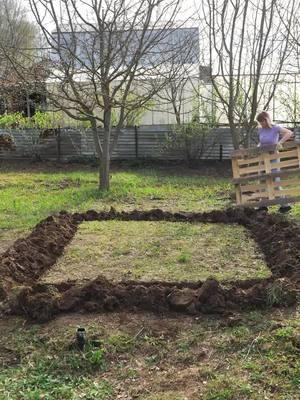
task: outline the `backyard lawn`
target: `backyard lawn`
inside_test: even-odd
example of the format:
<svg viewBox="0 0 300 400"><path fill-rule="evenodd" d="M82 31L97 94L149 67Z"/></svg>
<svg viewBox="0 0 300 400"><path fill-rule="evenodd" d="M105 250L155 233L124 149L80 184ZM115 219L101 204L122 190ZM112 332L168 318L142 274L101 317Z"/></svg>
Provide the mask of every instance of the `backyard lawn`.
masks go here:
<svg viewBox="0 0 300 400"><path fill-rule="evenodd" d="M37 324L20 317L7 317L0 319L0 399L51 400L71 399L212 400L270 399L279 400L299 400L300 382L300 320L299 307L287 308L274 308L222 315L166 315L143 312L83 313L63 314L47 323ZM86 281L101 275L114 282L134 279L140 281L202 281L210 277L223 281L269 277L270 272L265 263L263 255L247 230L239 225L152 221L112 221L83 222L55 265L40 278L40 282L58 283L68 280ZM233 206L230 173L227 164L191 169L176 165L170 166L149 165L113 167L110 192L104 193L97 190L97 169L88 166L14 165L1 164L0 175L0 252L5 251L16 239L28 235L37 223L51 214L64 210L71 212L82 212L92 209L98 211L114 208L119 211L159 209L167 211L201 212L224 209ZM71 346L78 326L85 327L89 343L83 353ZM300 205L296 205L287 218L299 222Z"/></svg>

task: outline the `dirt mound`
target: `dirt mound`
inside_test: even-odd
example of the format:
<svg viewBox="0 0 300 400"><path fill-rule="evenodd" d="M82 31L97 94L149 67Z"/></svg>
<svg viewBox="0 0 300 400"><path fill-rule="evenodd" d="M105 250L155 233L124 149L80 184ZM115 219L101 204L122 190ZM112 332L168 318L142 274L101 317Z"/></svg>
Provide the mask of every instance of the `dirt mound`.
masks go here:
<svg viewBox="0 0 300 400"><path fill-rule="evenodd" d="M168 312L173 311L195 313L225 313L233 310L267 306L292 305L296 300L296 291L300 284L300 254L296 250L300 244L300 226L291 222L282 215L258 213L251 209L232 209L200 213L188 213L182 212L172 213L156 209L145 211L118 212L112 208L109 212L89 210L85 213L70 214L63 212L56 216L52 216L39 223L27 238L18 240L0 257L0 271L4 283L0 289L0 297L4 300L3 309L10 313L25 314L31 318L44 321L61 312L68 312L81 310L96 311L127 310L145 310L159 312ZM130 281L114 284L101 277L84 284L73 282L63 282L58 285L33 284L44 272L52 266L63 252L64 248L72 239L76 232L78 224L84 221L101 221L113 219L123 221L162 221L196 223L202 222L239 224L244 226L258 244L265 256L266 263L272 272L272 277L268 279L230 282L225 286L213 279L203 282L175 282L171 283L161 282L140 282ZM20 287L19 283L27 286Z"/></svg>
<svg viewBox="0 0 300 400"><path fill-rule="evenodd" d="M42 322L47 321L57 314L63 312L107 312L120 310L129 312L148 311L164 313L173 312L180 312L193 314L208 313L225 314L239 310L247 310L259 307L274 306L290 306L296 302L296 293L288 280L283 279L274 281L270 280L263 280L253 286L243 289L237 285L232 287L221 286L219 282L213 279L208 279L203 283L183 286L183 284L158 282L124 282L113 284L101 276L96 279L85 284L57 285L45 285L37 284L30 287L24 287L10 294L7 305L10 313L23 314L32 319Z"/></svg>
<svg viewBox="0 0 300 400"><path fill-rule="evenodd" d="M282 216L274 214L266 217L262 216L257 217L256 220L244 226L249 229L251 233L264 255L268 266L274 275L283 277L285 276L292 277L292 276L300 278L300 254L297 250L300 245L300 226L287 220L287 219Z"/></svg>
<svg viewBox="0 0 300 400"><path fill-rule="evenodd" d="M0 272L3 284L0 291L0 297L2 292L2 298L3 296L4 287L9 283L28 283L36 281L42 275L44 271L51 267L62 254L66 245L71 241L75 234L77 229L77 225L70 214L64 213L57 216L51 216L42 221L36 226L28 237L22 239L18 239L13 245L0 256Z"/></svg>

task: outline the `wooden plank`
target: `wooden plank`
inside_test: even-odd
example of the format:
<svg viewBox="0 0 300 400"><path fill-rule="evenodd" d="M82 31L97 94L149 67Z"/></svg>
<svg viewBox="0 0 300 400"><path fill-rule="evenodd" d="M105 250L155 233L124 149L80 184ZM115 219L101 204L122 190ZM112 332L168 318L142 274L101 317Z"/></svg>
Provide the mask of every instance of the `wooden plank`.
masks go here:
<svg viewBox="0 0 300 400"><path fill-rule="evenodd" d="M263 199L263 200L255 202L249 202L239 205L239 207L259 207L275 205L282 205L290 203L295 203L300 201L300 196L292 196L294 197L286 198L279 198L272 200Z"/></svg>
<svg viewBox="0 0 300 400"><path fill-rule="evenodd" d="M242 203L242 197L240 185L235 185L236 198L236 202L238 205Z"/></svg>
<svg viewBox="0 0 300 400"><path fill-rule="evenodd" d="M239 170L239 174L242 178L242 176L252 174L265 173L265 166L263 161L255 166L240 168Z"/></svg>
<svg viewBox="0 0 300 400"><path fill-rule="evenodd" d="M277 183L279 187L280 186L284 187L292 185L300 185L300 181L299 177L298 179L290 179L282 180L281 178L280 182L274 182Z"/></svg>
<svg viewBox="0 0 300 400"><path fill-rule="evenodd" d="M239 167L237 163L237 160L236 159L232 159L232 164L233 178L236 179L240 177L240 172Z"/></svg>
<svg viewBox="0 0 300 400"><path fill-rule="evenodd" d="M296 188L294 189L276 190L275 188L274 193L276 197L291 196L295 196L300 195L300 188Z"/></svg>
<svg viewBox="0 0 300 400"><path fill-rule="evenodd" d="M297 158L298 160L298 148L296 149L295 149L287 151L281 151L277 153L275 153L270 156L270 160L278 160L292 158Z"/></svg>
<svg viewBox="0 0 300 400"><path fill-rule="evenodd" d="M250 195L244 195L243 198L243 203L244 203L251 200L256 200L256 201L263 198L269 199L269 194L266 190L266 192L254 193ZM275 199L275 196L273 196L273 199Z"/></svg>
<svg viewBox="0 0 300 400"><path fill-rule="evenodd" d="M267 174L271 173L272 168L271 167L270 156L272 156L268 153L264 153L263 156L264 169L266 173Z"/></svg>
<svg viewBox="0 0 300 400"><path fill-rule="evenodd" d="M254 192L250 194L246 195L245 193L244 197L246 199L258 199L262 197L268 198L269 195L267 190L261 190L263 191Z"/></svg>
<svg viewBox="0 0 300 400"><path fill-rule="evenodd" d="M278 177L285 177L289 176L298 175L300 176L300 169L298 168L294 168L296 169L278 171L274 171L269 174L264 174L246 177L242 177L234 179L231 181L235 184L241 183L245 183L249 181L257 180L261 180L265 179L269 176Z"/></svg>
<svg viewBox="0 0 300 400"><path fill-rule="evenodd" d="M277 198L285 198L283 197L289 198L286 196L300 196L300 187L299 189L295 189L279 190L273 189L273 195L271 199L269 197L269 193L268 191L264 192L254 193L250 195L244 195L243 198L243 203L250 201L266 198L270 200L273 200Z"/></svg>
<svg viewBox="0 0 300 400"><path fill-rule="evenodd" d="M251 155L256 156L265 152L272 152L276 151L276 145L269 145L271 146L257 147L246 149L234 150L231 155L232 158L242 158L246 156L250 156ZM284 149L288 149L295 148L300 145L300 141L292 141L284 143Z"/></svg>
<svg viewBox="0 0 300 400"><path fill-rule="evenodd" d="M293 159L285 161L281 161L273 164L273 169L277 169L286 168L297 167L297 169L299 165L299 161L296 157L295 159Z"/></svg>
<svg viewBox="0 0 300 400"><path fill-rule="evenodd" d="M300 167L300 146L297 146L297 152L299 164L299 169Z"/></svg>
<svg viewBox="0 0 300 400"><path fill-rule="evenodd" d="M241 190L242 192L253 191L257 191L263 189L265 189L266 185L261 183L257 183L259 184L245 185L241 185Z"/></svg>
<svg viewBox="0 0 300 400"><path fill-rule="evenodd" d="M271 200L275 198L273 183L273 181L272 177L267 177L266 180L266 188L268 195L269 199ZM265 153L264 152L263 157L265 168L265 170L267 174L271 173L272 168L271 165L270 158L271 154L267 153Z"/></svg>
<svg viewBox="0 0 300 400"><path fill-rule="evenodd" d="M257 156L259 157L255 157L244 159L237 159L237 162L239 166L247 165L255 163L260 162L262 158L260 157L262 156Z"/></svg>
<svg viewBox="0 0 300 400"><path fill-rule="evenodd" d="M276 145L272 145L270 146L266 146L263 148L259 147L246 149L242 149L233 151L231 155L232 158L243 158L243 159L248 156L248 157L252 156L254 157L259 155L267 151L275 151L276 149Z"/></svg>

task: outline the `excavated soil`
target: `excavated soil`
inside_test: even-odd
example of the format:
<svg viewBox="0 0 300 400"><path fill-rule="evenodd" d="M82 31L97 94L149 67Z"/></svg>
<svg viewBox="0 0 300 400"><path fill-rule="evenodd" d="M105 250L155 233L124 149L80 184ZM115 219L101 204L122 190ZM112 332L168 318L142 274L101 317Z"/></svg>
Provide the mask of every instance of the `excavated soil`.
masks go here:
<svg viewBox="0 0 300 400"><path fill-rule="evenodd" d="M2 291L2 297L5 289L10 287L17 283L22 284L33 284L45 271L51 267L62 254L66 245L72 240L77 230L77 225L72 216L65 213L55 216L50 216L38 224L35 227L28 237L18 240L0 256L0 274L2 282L0 289L0 299Z"/></svg>
<svg viewBox="0 0 300 400"><path fill-rule="evenodd" d="M49 217L37 225L27 238L17 240L0 258L0 270L2 281L0 288L1 307L3 313L25 315L30 318L40 321L47 321L62 312L86 311L105 312L120 310L126 311L181 312L194 314L205 313L217 313L224 314L237 311L269 306L290 306L296 303L300 285L300 254L297 250L300 245L300 226L281 215L260 213L250 209L235 209L204 213L171 213L157 209L146 211L118 212L112 209L108 212L98 212L91 210L85 213L70 214L62 211L59 215ZM83 283L66 281L59 284L42 284L37 282L38 278L53 265L76 233L78 225L84 221L102 221L113 219L123 221L160 221L197 223L201 222L239 224L247 228L265 256L265 260L272 273L272 278L221 283L212 278L202 282L148 282L124 281L117 283L110 282L101 276L91 281Z"/></svg>

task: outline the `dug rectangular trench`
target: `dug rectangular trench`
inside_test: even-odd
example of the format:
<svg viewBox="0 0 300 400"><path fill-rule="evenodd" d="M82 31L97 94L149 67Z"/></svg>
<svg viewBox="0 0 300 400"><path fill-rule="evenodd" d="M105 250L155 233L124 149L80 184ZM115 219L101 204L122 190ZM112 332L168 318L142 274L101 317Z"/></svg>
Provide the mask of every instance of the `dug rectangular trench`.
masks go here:
<svg viewBox="0 0 300 400"><path fill-rule="evenodd" d="M271 273L264 261L263 256L255 242L244 227L238 225L201 223L197 224L189 224L182 222L168 222L160 221L156 222L118 221L101 221L85 222L80 225L72 242L66 247L63 255L57 262L40 280L44 283L59 283L68 279L81 281L95 278L100 274L113 282L129 279L144 281L158 280L163 281L202 281L212 276L219 280L262 278L269 277Z"/></svg>
<svg viewBox="0 0 300 400"><path fill-rule="evenodd" d="M85 213L76 213L72 215L64 212L41 221L27 238L17 240L14 245L1 256L0 270L2 275L1 309L4 313L25 315L30 318L41 321L45 321L62 312L86 311L107 312L114 310L168 312L178 311L192 313L226 313L238 310L247 310L260 307L281 306L291 306L297 302L300 281L299 266L299 253L294 251L299 246L300 234L300 226L279 215L271 215L259 214L250 209L233 209L214 211L206 213L172 213L156 209L145 211L118 212L112 208L109 212L89 210ZM44 283L37 281L45 272L51 268L63 253L65 248L74 237L79 225L86 221L121 221L125 226L128 221L137 221L141 223L147 221L200 224L207 223L238 225L245 227L264 255L268 267L272 273L271 278L241 279L235 275L235 279L222 285L216 279L210 278L204 282L198 281L141 281L130 279L114 282L101 275L94 279L83 282L72 282L68 280L55 284Z"/></svg>

